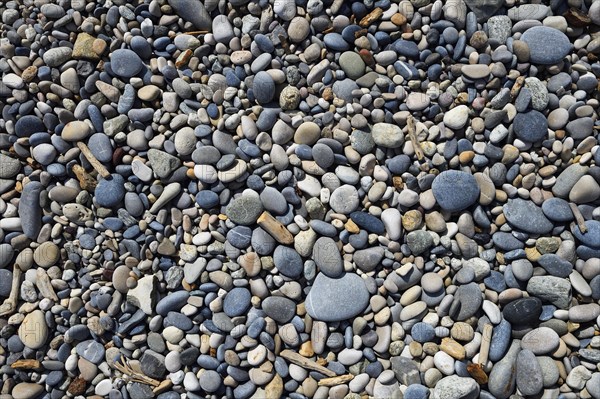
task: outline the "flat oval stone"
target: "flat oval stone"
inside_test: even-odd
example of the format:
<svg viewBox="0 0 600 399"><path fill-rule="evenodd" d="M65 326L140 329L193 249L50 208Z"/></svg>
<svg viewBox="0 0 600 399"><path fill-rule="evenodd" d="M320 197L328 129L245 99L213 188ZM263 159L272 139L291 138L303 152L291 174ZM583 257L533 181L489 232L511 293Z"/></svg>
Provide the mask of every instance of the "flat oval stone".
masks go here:
<svg viewBox="0 0 600 399"><path fill-rule="evenodd" d="M564 278L568 277L571 273L573 269L573 265L571 263L555 254L548 253L543 255L538 259L538 263L551 275Z"/></svg>
<svg viewBox="0 0 600 399"><path fill-rule="evenodd" d="M588 220L584 222L587 229L586 233L583 234L577 224L573 225L571 230L575 237L584 244L588 246L596 249L600 248L600 221L592 220Z"/></svg>
<svg viewBox="0 0 600 399"><path fill-rule="evenodd" d="M574 218L573 214L568 202L561 198L550 198L542 203L542 210L548 219L558 222L571 222Z"/></svg>
<svg viewBox="0 0 600 399"><path fill-rule="evenodd" d="M121 49L112 51L110 61L110 68L117 76L124 78L129 78L138 74L143 69L143 63L141 59L134 51L127 49Z"/></svg>
<svg viewBox="0 0 600 399"><path fill-rule="evenodd" d="M273 254L273 262L281 274L287 277L294 279L300 277L303 271L303 262L301 256L292 248L281 245L278 245Z"/></svg>
<svg viewBox="0 0 600 399"><path fill-rule="evenodd" d="M234 199L229 203L226 209L226 213L229 219L237 224L244 225L253 225L263 211L263 207L259 198L254 196L245 195Z"/></svg>
<svg viewBox="0 0 600 399"><path fill-rule="evenodd" d="M476 180L473 175L465 172L453 170L449 170L441 173L435 177L431 187L436 201L442 209L452 212L460 211L467 208L476 202L479 197L480 191Z"/></svg>
<svg viewBox="0 0 600 399"><path fill-rule="evenodd" d="M530 52L530 59L532 63L550 65L559 63L571 50L573 46L566 35L560 31L556 29L544 26L535 26L525 31L520 40L524 41L529 46Z"/></svg>
<svg viewBox="0 0 600 399"><path fill-rule="evenodd" d="M18 331L19 338L28 348L37 349L43 347L49 335L49 330L45 320L44 312L40 310L34 310L34 311L26 315Z"/></svg>
<svg viewBox="0 0 600 399"><path fill-rule="evenodd" d="M356 316L365 310L369 301L369 293L363 279L354 273L346 273L341 278L333 279L328 277L322 273L319 273L316 278L306 299L305 306L308 313L313 319L328 322L339 321L349 319ZM347 293L352 293L351 297Z"/></svg>
<svg viewBox="0 0 600 399"><path fill-rule="evenodd" d="M240 316L247 312L251 305L250 301L252 296L249 290L245 288L241 287L236 287L227 293L223 301L223 311L227 316L232 317Z"/></svg>
<svg viewBox="0 0 600 399"><path fill-rule="evenodd" d="M326 237L320 237L315 243L313 247L313 254L312 258L322 273L329 277L334 278L341 276L344 271L343 266L343 261L341 255L335 242L332 238Z"/></svg>
<svg viewBox="0 0 600 399"><path fill-rule="evenodd" d="M542 355L554 352L559 347L560 339L557 333L552 329L548 327L540 327L527 333L521 340L521 347L532 351L536 355Z"/></svg>
<svg viewBox="0 0 600 399"><path fill-rule="evenodd" d="M532 297L527 298L521 298L508 303L504 308L502 313L505 319L511 323L518 325L528 325L536 323L539 319L542 309L542 303L540 299Z"/></svg>
<svg viewBox="0 0 600 399"><path fill-rule="evenodd" d="M503 208L504 215L509 224L514 227L525 232L536 234L545 234L550 232L554 227L553 223L546 218L541 208L536 205L531 201L520 199L509 200Z"/></svg>
<svg viewBox="0 0 600 399"><path fill-rule="evenodd" d="M535 354L530 349L522 349L517 357L516 368L517 368L516 379L517 388L524 395L534 395L539 393L543 388L543 376L541 367L536 358Z"/></svg>
<svg viewBox="0 0 600 399"><path fill-rule="evenodd" d="M516 136L524 141L534 143L532 142L537 142L546 138L548 133L548 122L545 116L538 111L532 110L524 113L518 113L515 117L513 123L513 128Z"/></svg>
<svg viewBox="0 0 600 399"><path fill-rule="evenodd" d="M262 308L267 315L279 323L284 324L290 322L296 313L296 304L291 300L287 298L279 296L269 296L263 300L262 304Z"/></svg>

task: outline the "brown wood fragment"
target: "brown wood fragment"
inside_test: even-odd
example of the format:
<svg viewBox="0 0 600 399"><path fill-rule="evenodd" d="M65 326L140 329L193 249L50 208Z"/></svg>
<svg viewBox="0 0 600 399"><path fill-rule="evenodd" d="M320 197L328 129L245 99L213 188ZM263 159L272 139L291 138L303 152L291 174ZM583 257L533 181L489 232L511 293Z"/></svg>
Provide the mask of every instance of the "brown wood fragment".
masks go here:
<svg viewBox="0 0 600 399"><path fill-rule="evenodd" d="M484 365L487 363L489 352L490 347L493 328L492 324L488 323L484 325L480 347L479 362Z"/></svg>
<svg viewBox="0 0 600 399"><path fill-rule="evenodd" d="M418 160L422 160L424 157L424 153L422 149L421 143L419 142L415 128L414 120L412 116L409 116L407 120L407 124L409 137L413 145L415 153L417 156Z"/></svg>
<svg viewBox="0 0 600 399"><path fill-rule="evenodd" d="M137 382L153 386L154 387L159 387L161 384L161 382L138 372L137 372L130 367L125 358L122 355L120 361L114 361L114 367L128 377L129 381Z"/></svg>
<svg viewBox="0 0 600 399"><path fill-rule="evenodd" d="M525 81L525 77L524 76L520 76L516 79L515 83L511 89L510 94L512 99L514 99L518 96L519 92Z"/></svg>
<svg viewBox="0 0 600 399"><path fill-rule="evenodd" d="M324 378L320 380L319 379L318 386L325 386L330 387L335 386L346 383L350 381L354 378L354 375L350 374L346 374L344 375L328 378Z"/></svg>
<svg viewBox="0 0 600 399"><path fill-rule="evenodd" d="M288 245L292 244L294 241L293 235L287 229L283 224L276 219L268 212L264 211L258 219L257 224L261 227L281 244Z"/></svg>
<svg viewBox="0 0 600 399"><path fill-rule="evenodd" d="M37 360L33 359L19 359L11 364L11 368L16 369L40 369L41 367L41 362Z"/></svg>
<svg viewBox="0 0 600 399"><path fill-rule="evenodd" d="M297 353L286 349L281 352L280 356L301 367L319 372L329 377L335 377L336 373L320 365L314 361L304 357Z"/></svg>
<svg viewBox="0 0 600 399"><path fill-rule="evenodd" d="M75 164L72 169L74 173L79 181L81 188L89 192L93 192L97 184L97 182L92 176L88 174L82 166Z"/></svg>
<svg viewBox="0 0 600 399"><path fill-rule="evenodd" d="M209 33L208 31L204 30L198 30L200 31L196 31L182 32L178 33L178 35L184 34L191 35L200 35Z"/></svg>
<svg viewBox="0 0 600 399"><path fill-rule="evenodd" d="M575 203L569 203L569 204L578 226L582 234L584 234L587 232L587 228L585 225L585 221L582 214L581 213Z"/></svg>
<svg viewBox="0 0 600 399"><path fill-rule="evenodd" d="M110 176L109 172L100 161L98 161L89 148L86 144L82 142L78 142L77 145L79 149L80 149L82 153L90 163L95 170L103 177L106 178Z"/></svg>
<svg viewBox="0 0 600 399"><path fill-rule="evenodd" d="M474 363L470 363L472 364L467 365L467 370L471 377L476 380L476 382L482 385L487 384L488 380L488 377L483 368L480 364Z"/></svg>
<svg viewBox="0 0 600 399"><path fill-rule="evenodd" d="M364 17L363 17L359 23L359 26L364 27L362 28L367 27L380 18L382 17L383 11L379 6L372 11Z"/></svg>

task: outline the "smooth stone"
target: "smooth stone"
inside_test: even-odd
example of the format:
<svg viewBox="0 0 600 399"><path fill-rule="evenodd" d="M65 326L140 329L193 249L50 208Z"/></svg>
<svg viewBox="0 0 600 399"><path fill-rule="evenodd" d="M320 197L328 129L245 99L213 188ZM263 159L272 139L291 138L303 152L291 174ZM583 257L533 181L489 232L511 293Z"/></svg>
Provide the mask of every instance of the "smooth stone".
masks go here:
<svg viewBox="0 0 600 399"><path fill-rule="evenodd" d="M468 120L469 112L469 108L465 105L458 105L445 113L443 119L444 124L451 129L462 129L466 124Z"/></svg>
<svg viewBox="0 0 600 399"><path fill-rule="evenodd" d="M273 261L279 272L283 275L290 278L295 279L301 276L304 268L301 256L292 248L280 245L276 247L273 256Z"/></svg>
<svg viewBox="0 0 600 399"><path fill-rule="evenodd" d="M40 182L32 181L24 186L19 203L18 212L21 222L22 231L27 237L33 240L37 239L37 238L42 226L42 210L40 204L40 195L43 189L44 188Z"/></svg>
<svg viewBox="0 0 600 399"><path fill-rule="evenodd" d="M38 398L45 391L43 385L38 383L32 383L23 382L16 384L12 390L10 397L13 399L31 399Z"/></svg>
<svg viewBox="0 0 600 399"><path fill-rule="evenodd" d="M571 230L574 236L583 244L596 249L600 248L600 221L592 220L588 220L584 222L587 230L584 235L576 224L572 226Z"/></svg>
<svg viewBox="0 0 600 399"><path fill-rule="evenodd" d="M168 3L181 18L192 23L197 30L205 30L210 31L212 27L212 19L205 6L205 4L198 0L168 0Z"/></svg>
<svg viewBox="0 0 600 399"><path fill-rule="evenodd" d="M543 255L538 259L538 263L551 275L558 277L568 277L571 273L573 269L573 265L569 262L561 258L555 254L548 253Z"/></svg>
<svg viewBox="0 0 600 399"><path fill-rule="evenodd" d="M111 208L119 204L123 199L125 195L124 178L118 174L111 174L110 179L102 179L97 185L94 193L94 197L97 204L102 207Z"/></svg>
<svg viewBox="0 0 600 399"><path fill-rule="evenodd" d="M511 323L519 325L530 325L536 323L539 319L542 309L542 303L540 299L533 297L528 298L523 298L517 299L505 305L502 312L505 319Z"/></svg>
<svg viewBox="0 0 600 399"><path fill-rule="evenodd" d="M21 169L21 165L20 161L16 159L4 154L0 154L0 162L2 166L0 169L0 179L10 179L14 177L18 174Z"/></svg>
<svg viewBox="0 0 600 399"><path fill-rule="evenodd" d="M129 78L139 74L143 67L143 63L140 57L134 51L127 49L119 49L111 52L110 63L110 69L118 76L124 78Z"/></svg>
<svg viewBox="0 0 600 399"><path fill-rule="evenodd" d="M557 222L571 222L574 218L573 214L568 202L560 198L549 198L542 203L542 210L546 217L551 220Z"/></svg>
<svg viewBox="0 0 600 399"><path fill-rule="evenodd" d="M571 299L571 284L565 279L553 276L534 276L529 279L527 286L527 292L532 295L550 303L561 309L565 309L569 307Z"/></svg>
<svg viewBox="0 0 600 399"><path fill-rule="evenodd" d="M43 347L49 336L49 329L46 323L44 312L40 310L34 310L34 311L26 315L21 324L18 330L18 336L25 346L32 349L39 349Z"/></svg>
<svg viewBox="0 0 600 399"><path fill-rule="evenodd" d="M263 211L263 206L258 196L243 195L234 199L227 205L226 214L231 221L237 224L244 225L250 225L254 224Z"/></svg>
<svg viewBox="0 0 600 399"><path fill-rule="evenodd" d="M387 123L377 123L372 127L371 132L372 138L376 145L386 148L396 148L401 147L404 143L404 135L401 128L393 124Z"/></svg>
<svg viewBox="0 0 600 399"><path fill-rule="evenodd" d="M339 321L349 319L354 317L361 313L367 307L370 295L363 279L354 273L346 273L341 278L333 279L328 277L322 273L319 273L316 278L306 299L305 303L305 307L308 313L313 319L328 322ZM352 291L352 299L348 298L347 293Z"/></svg>
<svg viewBox="0 0 600 399"><path fill-rule="evenodd" d="M467 377L462 377L453 375L451 376L445 377L438 381L433 391L432 399L474 399L479 397L480 386L474 379Z"/></svg>
<svg viewBox="0 0 600 399"><path fill-rule="evenodd" d="M358 192L354 186L350 185L342 185L336 189L332 192L330 198L329 203L331 207L335 212L340 213L347 215L351 213L357 209L359 205L359 197Z"/></svg>
<svg viewBox="0 0 600 399"><path fill-rule="evenodd" d="M296 314L296 304L291 300L287 298L278 296L269 296L263 300L262 304L262 308L266 314L280 324L284 324L290 322Z"/></svg>
<svg viewBox="0 0 600 399"><path fill-rule="evenodd" d="M517 114L513 122L513 128L517 137L527 142L537 142L547 137L548 131L548 122L545 116L537 110L532 110L527 112Z"/></svg>
<svg viewBox="0 0 600 399"><path fill-rule="evenodd" d="M571 51L572 45L567 36L559 30L543 26L535 26L525 31L521 37L521 40L528 44L530 51L530 58L532 63L547 65L557 64Z"/></svg>
<svg viewBox="0 0 600 399"><path fill-rule="evenodd" d="M536 358L535 354L530 349L523 349L518 354L516 362L516 386L523 395L537 395L543 388L543 376L541 367Z"/></svg>
<svg viewBox="0 0 600 399"><path fill-rule="evenodd" d="M254 76L253 85L253 92L257 102L260 104L266 104L272 101L275 95L275 84L270 74L264 71L260 71Z"/></svg>
<svg viewBox="0 0 600 399"><path fill-rule="evenodd" d="M433 181L431 188L436 201L442 209L452 212L464 210L476 202L479 197L480 191L475 178L471 174L461 171L449 170L440 173ZM457 186L461 188L459 191L456 190Z"/></svg>
<svg viewBox="0 0 600 399"><path fill-rule="evenodd" d="M520 199L509 200L503 208L504 215L509 224L514 227L525 232L536 234L545 234L550 232L554 227L553 223L546 218L541 208L536 205L531 201Z"/></svg>
<svg viewBox="0 0 600 399"><path fill-rule="evenodd" d="M321 272L331 278L338 278L343 274L344 270L342 257L334 240L328 237L320 237L314 244L313 249L312 258Z"/></svg>
<svg viewBox="0 0 600 399"><path fill-rule="evenodd" d="M567 198L571 190L576 183L580 178L588 173L589 167L578 163L576 163L569 166L559 174L553 187L552 186L552 191L555 196L565 199Z"/></svg>
<svg viewBox="0 0 600 399"><path fill-rule="evenodd" d="M531 351L536 355L545 355L554 352L559 347L560 339L557 333L549 327L540 327L529 332L522 338L521 343L522 349L527 349Z"/></svg>
<svg viewBox="0 0 600 399"><path fill-rule="evenodd" d="M223 301L223 310L227 316L232 317L240 316L247 312L251 305L251 299L252 295L246 288L240 287L236 287L227 293Z"/></svg>
<svg viewBox="0 0 600 399"><path fill-rule="evenodd" d="M88 340L77 344L76 348L77 354L90 362L95 364L99 364L104 358L105 350L104 346L100 343L96 341L92 340Z"/></svg>
<svg viewBox="0 0 600 399"><path fill-rule="evenodd" d="M365 64L361 57L357 53L349 51L341 54L339 60L339 64L342 69L345 73L348 78L353 79L357 79L363 76L365 72Z"/></svg>
<svg viewBox="0 0 600 399"><path fill-rule="evenodd" d="M472 282L468 284L459 286L454 296L454 300L450 309L450 316L457 321L463 321L474 315L480 308L483 302L481 292L477 283Z"/></svg>

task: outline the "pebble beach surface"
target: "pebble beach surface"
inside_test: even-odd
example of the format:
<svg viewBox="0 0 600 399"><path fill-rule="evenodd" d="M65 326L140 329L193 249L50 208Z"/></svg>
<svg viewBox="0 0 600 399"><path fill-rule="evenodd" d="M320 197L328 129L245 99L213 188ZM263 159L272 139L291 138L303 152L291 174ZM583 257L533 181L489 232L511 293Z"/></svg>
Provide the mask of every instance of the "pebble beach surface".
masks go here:
<svg viewBox="0 0 600 399"><path fill-rule="evenodd" d="M600 398L600 181L599 110L600 0L554 0L537 4L509 0L134 0L26 0L0 2L0 399L75 398L145 399L252 398L417 399Z"/></svg>

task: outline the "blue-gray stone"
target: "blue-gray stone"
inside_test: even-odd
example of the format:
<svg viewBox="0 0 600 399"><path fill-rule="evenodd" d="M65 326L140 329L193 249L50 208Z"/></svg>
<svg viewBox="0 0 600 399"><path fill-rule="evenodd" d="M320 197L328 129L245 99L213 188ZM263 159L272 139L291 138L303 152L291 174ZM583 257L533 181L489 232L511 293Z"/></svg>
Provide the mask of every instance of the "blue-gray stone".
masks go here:
<svg viewBox="0 0 600 399"><path fill-rule="evenodd" d="M556 197L548 199L542 203L542 210L548 219L558 222L571 222L574 218L573 214L568 202L561 198Z"/></svg>
<svg viewBox="0 0 600 399"><path fill-rule="evenodd" d="M192 23L197 30L201 30L212 31L212 19L205 7L203 2L199 0L169 0L168 2L171 7L175 10L176 14L184 20Z"/></svg>
<svg viewBox="0 0 600 399"><path fill-rule="evenodd" d="M301 256L292 248L281 245L278 245L273 254L273 261L279 272L285 276L294 279L301 276L303 269L303 262Z"/></svg>
<svg viewBox="0 0 600 399"><path fill-rule="evenodd" d="M538 263L545 269L548 274L558 277L566 278L570 275L573 269L573 265L568 261L563 259L555 254L547 253L549 254L544 254L538 259Z"/></svg>
<svg viewBox="0 0 600 399"><path fill-rule="evenodd" d="M140 57L134 51L127 49L119 49L111 52L110 63L110 69L118 76L124 78L129 78L138 74L143 69L143 63Z"/></svg>
<svg viewBox="0 0 600 399"><path fill-rule="evenodd" d="M428 342L432 341L435 337L435 330L430 324L422 322L418 322L412 326L411 331L411 337L416 341L421 343Z"/></svg>
<svg viewBox="0 0 600 399"><path fill-rule="evenodd" d="M17 137L28 137L35 133L40 132L44 132L47 130L44 125L41 119L36 116L32 115L26 115L20 117L16 122L14 127L15 133Z"/></svg>
<svg viewBox="0 0 600 399"><path fill-rule="evenodd" d="M296 306L295 302L287 298L280 296L269 296L262 301L262 308L266 315L270 317L274 320L281 324L285 324L291 321L296 313Z"/></svg>
<svg viewBox="0 0 600 399"><path fill-rule="evenodd" d="M449 170L443 172L436 176L432 184L432 188L433 194L437 202L442 209L453 212L464 210L476 202L479 198L480 190L476 180L471 174L465 172L454 170Z"/></svg>
<svg viewBox="0 0 600 399"><path fill-rule="evenodd" d="M12 279L13 278L12 271L8 269L0 269L0 297L4 298L8 297L11 291Z"/></svg>
<svg viewBox="0 0 600 399"><path fill-rule="evenodd" d="M493 363L501 359L502 359L508 348L511 341L511 324L507 320L503 319L499 324L493 327L492 331L492 335L490 345L489 358Z"/></svg>
<svg viewBox="0 0 600 399"><path fill-rule="evenodd" d="M586 234L582 233L578 226L579 225L573 225L571 231L580 242L592 248L596 249L600 249L600 221L592 220L588 220L584 222L587 229Z"/></svg>
<svg viewBox="0 0 600 399"><path fill-rule="evenodd" d="M253 85L253 90L254 96L256 100L259 104L264 104L268 103L272 101L275 94L275 84L272 78L268 73L264 71L260 71L254 76Z"/></svg>
<svg viewBox="0 0 600 399"><path fill-rule="evenodd" d="M346 273L341 278L333 279L328 277L320 272L315 279L305 302L305 306L308 313L313 319L327 322L344 320L352 318L363 312L368 305L370 295L363 279L356 274L352 273Z"/></svg>
<svg viewBox="0 0 600 399"><path fill-rule="evenodd" d="M226 315L230 317L234 317L243 315L247 312L251 305L250 301L252 296L249 290L245 288L241 287L236 287L227 293L223 301L223 310Z"/></svg>
<svg viewBox="0 0 600 399"><path fill-rule="evenodd" d="M454 296L453 302L450 308L450 316L457 321L463 321L476 314L479 310L483 302L482 294L478 284L474 282L468 284L459 286Z"/></svg>
<svg viewBox="0 0 600 399"><path fill-rule="evenodd" d="M227 232L227 241L232 245L237 248L242 249L246 249L250 245L252 234L252 229L246 226L237 226Z"/></svg>
<svg viewBox="0 0 600 399"><path fill-rule="evenodd" d="M166 316L169 311L179 310L186 304L188 299L190 295L188 291L178 291L174 292L171 292L166 296L159 301L156 306L156 313L162 316Z"/></svg>
<svg viewBox="0 0 600 399"><path fill-rule="evenodd" d="M95 133L89 138L88 145L91 151L97 159L101 162L107 162L112 160L113 150L112 145L108 136L103 133Z"/></svg>
<svg viewBox="0 0 600 399"><path fill-rule="evenodd" d="M206 210L214 207L219 204L219 198L218 194L212 191L206 190L201 190L196 196L196 201L201 208Z"/></svg>
<svg viewBox="0 0 600 399"><path fill-rule="evenodd" d="M23 187L23 190L19 201L18 212L21 222L23 232L29 239L36 240L42 225L42 211L40 205L40 194L44 186L39 182L35 181L31 181Z"/></svg>
<svg viewBox="0 0 600 399"><path fill-rule="evenodd" d="M385 227L382 221L378 218L366 212L356 211L350 214L351 220L357 224L360 227L371 233L382 235L385 231Z"/></svg>
<svg viewBox="0 0 600 399"><path fill-rule="evenodd" d="M535 110L531 110L523 113L517 113L513 122L513 128L517 137L526 142L534 143L542 140L546 138L548 133L548 125L547 118L541 113Z"/></svg>
<svg viewBox="0 0 600 399"><path fill-rule="evenodd" d="M98 364L104 360L104 356L105 352L104 346L100 343L96 341L92 340L87 340L89 341L84 341L78 344L76 347L77 354L92 363Z"/></svg>
<svg viewBox="0 0 600 399"><path fill-rule="evenodd" d="M325 43L326 47L334 51L345 51L349 49L350 45L344 39L341 34L333 32L331 33L327 33L324 37L323 42Z"/></svg>
<svg viewBox="0 0 600 399"><path fill-rule="evenodd" d="M566 35L557 29L544 26L535 26L525 31L522 35L520 40L528 44L530 51L530 61L537 64L550 65L559 63L571 50L573 46Z"/></svg>
<svg viewBox="0 0 600 399"><path fill-rule="evenodd" d="M517 249L524 249L524 243L509 233L499 231L493 234L492 240L496 247L504 251L509 251Z"/></svg>
<svg viewBox="0 0 600 399"><path fill-rule="evenodd" d="M520 199L509 200L503 208L503 212L509 224L515 228L528 233L539 234L545 234L550 232L554 227L553 223L546 218L541 208L536 205L531 201Z"/></svg>
<svg viewBox="0 0 600 399"><path fill-rule="evenodd" d="M101 180L95 188L94 196L97 204L102 207L111 208L119 204L123 199L125 195L125 186L124 188L125 181L122 175L116 174L111 174L110 178Z"/></svg>
<svg viewBox="0 0 600 399"><path fill-rule="evenodd" d="M404 393L404 399L427 399L429 396L430 391L428 390L430 389L425 386L420 384L414 384L408 386Z"/></svg>
<svg viewBox="0 0 600 399"><path fill-rule="evenodd" d="M411 41L401 39L394 43L394 48L397 53L401 55L405 56L409 58L417 58L419 55L419 49L416 43Z"/></svg>
<svg viewBox="0 0 600 399"><path fill-rule="evenodd" d="M539 317L542 310L542 303L540 299L535 297L529 297L517 299L505 305L502 311L504 318L512 324L521 325L532 325L539 321Z"/></svg>

